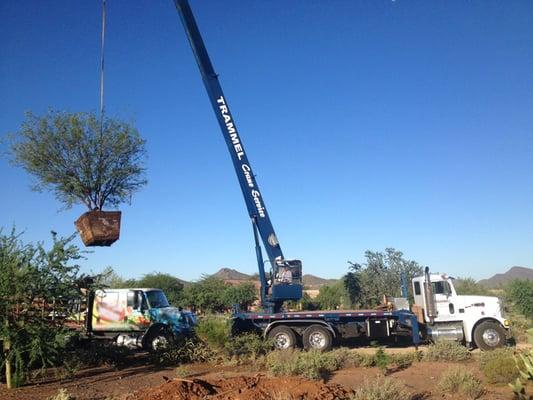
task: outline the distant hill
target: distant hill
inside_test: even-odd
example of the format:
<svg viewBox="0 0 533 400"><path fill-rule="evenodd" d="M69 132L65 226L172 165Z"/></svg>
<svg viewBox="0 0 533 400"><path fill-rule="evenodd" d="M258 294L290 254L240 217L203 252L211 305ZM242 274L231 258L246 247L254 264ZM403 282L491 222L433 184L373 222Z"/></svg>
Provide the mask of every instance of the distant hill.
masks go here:
<svg viewBox="0 0 533 400"><path fill-rule="evenodd" d="M496 288L511 281L515 279L524 279L533 280L533 269L519 266L514 266L506 272L502 274L497 274L488 279L481 280L477 282L489 288Z"/></svg>
<svg viewBox="0 0 533 400"><path fill-rule="evenodd" d="M309 274L304 274L302 278L304 286L310 288L318 288L321 286L334 284L338 280L334 279L326 279L322 278Z"/></svg>
<svg viewBox="0 0 533 400"><path fill-rule="evenodd" d="M221 268L219 271L212 275L211 276L224 280L248 280L252 279L252 276L242 273L234 269L228 268Z"/></svg>

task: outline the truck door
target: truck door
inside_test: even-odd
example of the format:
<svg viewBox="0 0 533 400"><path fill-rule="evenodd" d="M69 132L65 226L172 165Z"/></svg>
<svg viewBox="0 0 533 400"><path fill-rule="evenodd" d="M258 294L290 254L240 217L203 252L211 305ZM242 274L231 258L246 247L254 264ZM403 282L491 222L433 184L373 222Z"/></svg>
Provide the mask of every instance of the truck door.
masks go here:
<svg viewBox="0 0 533 400"><path fill-rule="evenodd" d="M434 319L437 321L453 321L458 319L457 315L456 317L457 311L455 309L453 292L448 282L444 280L432 282L432 286L435 299L435 304L437 312L437 317Z"/></svg>

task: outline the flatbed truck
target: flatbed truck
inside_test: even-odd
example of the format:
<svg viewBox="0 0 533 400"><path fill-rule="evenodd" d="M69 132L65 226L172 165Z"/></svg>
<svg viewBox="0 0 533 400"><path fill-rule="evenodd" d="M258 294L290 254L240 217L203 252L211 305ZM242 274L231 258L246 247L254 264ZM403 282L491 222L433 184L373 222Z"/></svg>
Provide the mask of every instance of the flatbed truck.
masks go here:
<svg viewBox="0 0 533 400"><path fill-rule="evenodd" d="M424 275L413 279L414 304L411 308L407 302L405 289L403 298L393 299L388 310L315 311L287 312L283 310L283 303L291 300L298 301L302 296L302 261L285 258L265 205L230 108L210 59L190 6L188 0L173 0L186 32L211 104L228 149L246 205L252 226L260 283L260 298L262 311L257 313L235 312L233 316L233 333L254 331L273 339L277 348L291 348L300 344L305 348L325 350L331 347L335 340L356 337L365 337L371 339L408 336L416 347L421 341L444 339L455 340L486 350L503 346L509 334L509 321L504 319L501 304L497 298L485 296L461 296L456 294L452 279L445 275L431 274L427 269ZM270 266L270 277L268 281L263 258L263 248L267 255ZM290 271L290 282L279 279L286 270Z"/></svg>

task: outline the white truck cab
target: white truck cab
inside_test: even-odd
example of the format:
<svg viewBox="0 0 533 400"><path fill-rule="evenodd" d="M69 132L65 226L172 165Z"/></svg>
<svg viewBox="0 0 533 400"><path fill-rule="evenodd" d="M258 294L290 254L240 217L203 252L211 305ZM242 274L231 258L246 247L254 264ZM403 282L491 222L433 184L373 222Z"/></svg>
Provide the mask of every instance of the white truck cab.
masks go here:
<svg viewBox="0 0 533 400"><path fill-rule="evenodd" d="M422 310L426 335L434 341L439 340L455 340L466 343L469 347L474 345L483 350L489 350L504 346L510 335L509 327L510 322L504 318L502 302L497 297L487 296L457 295L452 278L444 274L430 274L426 267L425 275L412 279L414 300L415 306Z"/></svg>

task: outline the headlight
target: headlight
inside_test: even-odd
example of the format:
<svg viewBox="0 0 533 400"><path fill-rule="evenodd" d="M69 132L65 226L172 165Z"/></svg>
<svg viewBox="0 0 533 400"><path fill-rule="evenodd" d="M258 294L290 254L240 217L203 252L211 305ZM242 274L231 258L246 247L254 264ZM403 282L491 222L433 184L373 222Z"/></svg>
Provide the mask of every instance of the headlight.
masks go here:
<svg viewBox="0 0 533 400"><path fill-rule="evenodd" d="M511 324L511 321L506 319L504 321L504 327L509 328Z"/></svg>

